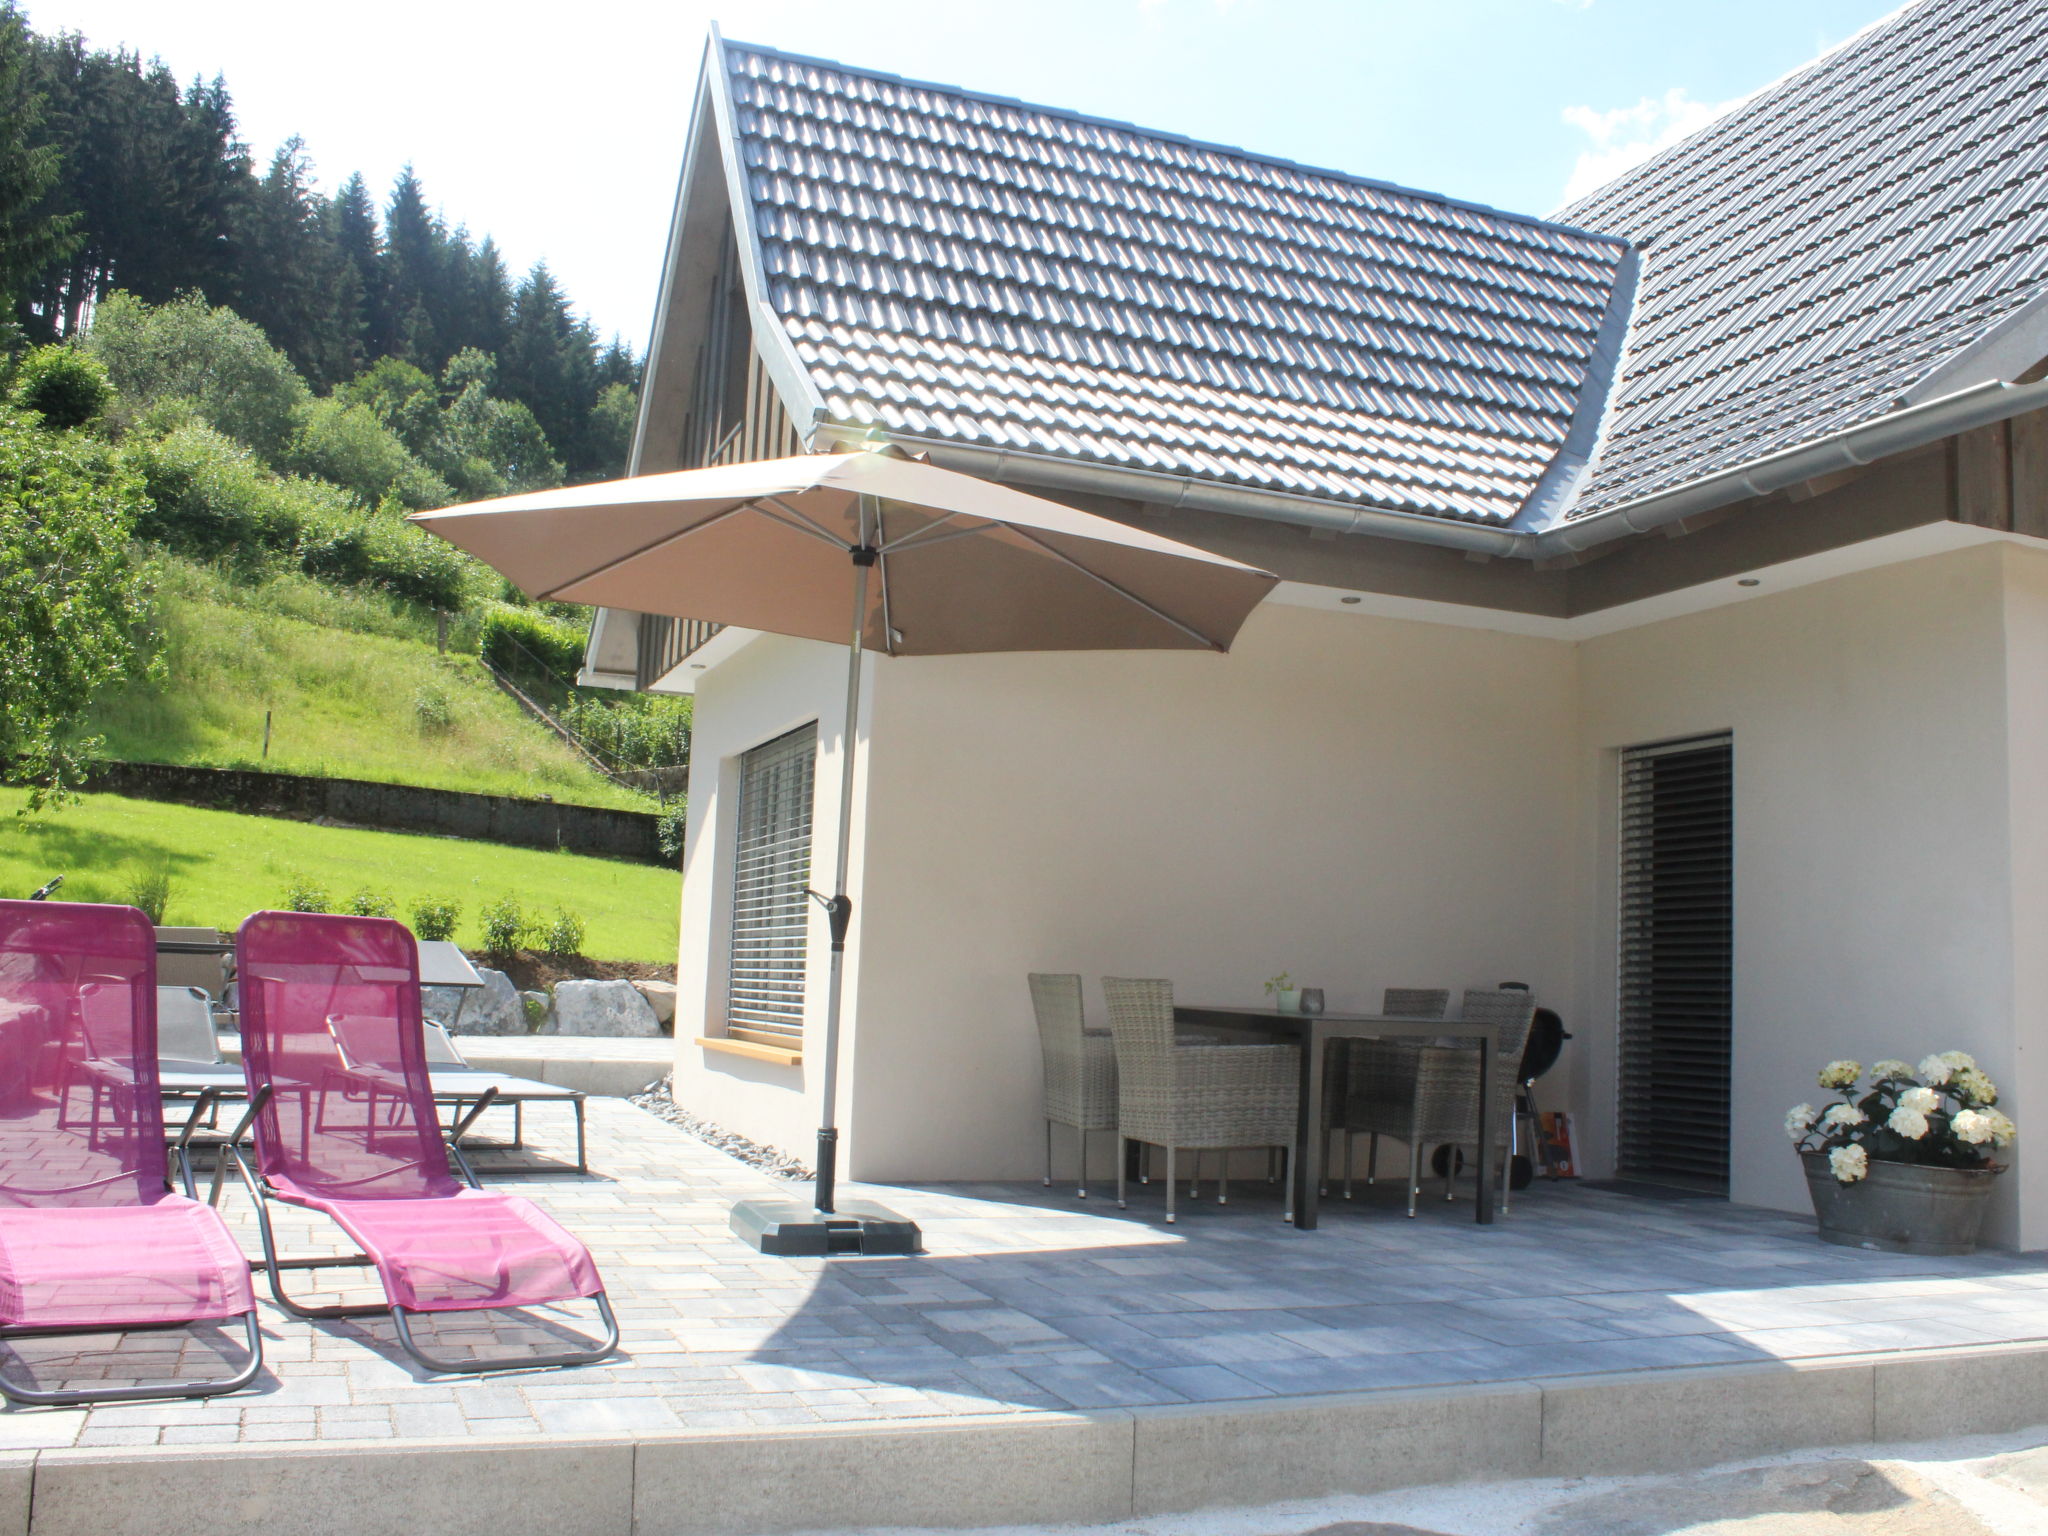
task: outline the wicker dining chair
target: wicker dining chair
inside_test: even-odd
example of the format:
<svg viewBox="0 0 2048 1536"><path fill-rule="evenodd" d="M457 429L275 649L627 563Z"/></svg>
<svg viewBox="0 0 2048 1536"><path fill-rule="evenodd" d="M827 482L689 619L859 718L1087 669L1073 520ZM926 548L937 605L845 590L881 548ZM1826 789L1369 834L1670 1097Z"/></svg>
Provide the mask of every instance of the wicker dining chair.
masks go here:
<svg viewBox="0 0 2048 1536"><path fill-rule="evenodd" d="M1085 1024L1082 983L1079 974L1031 973L1028 978L1041 1043L1046 1151L1045 1187L1053 1184L1053 1129L1056 1123L1075 1129L1078 1141L1077 1197L1086 1199L1088 1133L1115 1130L1118 1124L1117 1062L1111 1035L1105 1030L1089 1030Z"/></svg>
<svg viewBox="0 0 2048 1536"><path fill-rule="evenodd" d="M1380 1050L1405 1050L1414 1056L1413 1084L1402 1104L1373 1100L1367 1109L1373 1128L1403 1140L1409 1149L1408 1216L1416 1216L1423 1148L1437 1144L1452 1149L1445 1165L1445 1199L1451 1199L1458 1160L1455 1149L1470 1145L1478 1156L1498 1156L1503 1160L1499 1182L1502 1212L1508 1209L1515 1065L1520 1061L1536 1006L1532 993L1518 989L1467 989L1463 995L1460 1020L1500 1025L1495 1094L1489 1106L1493 1148L1477 1147L1481 1077L1478 1052L1470 1041L1409 1047L1383 1043ZM1454 1019L1446 1037L1456 1042Z"/></svg>
<svg viewBox="0 0 2048 1536"><path fill-rule="evenodd" d="M1300 1055L1297 1045L1184 1044L1176 1042L1172 986L1167 980L1103 977L1118 1070L1118 1204L1126 1204L1126 1143L1135 1140L1165 1149L1166 1222L1175 1223L1176 1152L1279 1147L1291 1159L1299 1105ZM1217 1203L1227 1203L1227 1164L1217 1183Z"/></svg>
<svg viewBox="0 0 2048 1536"><path fill-rule="evenodd" d="M1325 1131L1342 1137L1343 1198L1352 1199L1354 1142L1361 1132L1368 1136L1367 1184L1375 1183L1379 1139L1388 1120L1405 1121L1408 1106L1413 1098L1418 1042L1331 1040L1326 1061L1324 1108ZM1445 1016L1450 996L1448 989L1392 988L1383 992L1382 1012L1392 1016L1436 1019Z"/></svg>

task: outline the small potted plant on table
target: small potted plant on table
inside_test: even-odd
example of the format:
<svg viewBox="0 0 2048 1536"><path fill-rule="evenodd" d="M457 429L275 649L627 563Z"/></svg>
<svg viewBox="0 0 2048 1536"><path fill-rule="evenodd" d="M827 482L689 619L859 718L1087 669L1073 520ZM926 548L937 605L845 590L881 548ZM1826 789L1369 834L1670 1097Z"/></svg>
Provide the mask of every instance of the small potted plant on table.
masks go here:
<svg viewBox="0 0 2048 1536"><path fill-rule="evenodd" d="M1299 992L1292 981L1289 973L1283 972L1265 982L1264 989L1267 995L1272 998L1275 1009L1281 1012L1299 1012Z"/></svg>
<svg viewBox="0 0 2048 1536"><path fill-rule="evenodd" d="M1881 1060L1871 1068L1869 1084L1859 1092L1864 1070L1857 1061L1832 1061L1818 1073L1819 1085L1842 1096L1819 1109L1803 1103L1789 1112L1785 1126L1802 1159L1823 1242L1924 1255L1956 1255L1973 1252L1991 1185L2003 1168L1991 1154L2014 1141L2014 1123L1996 1107L1997 1088L1966 1053L1953 1051L1927 1056L1916 1068L1897 1060Z"/></svg>

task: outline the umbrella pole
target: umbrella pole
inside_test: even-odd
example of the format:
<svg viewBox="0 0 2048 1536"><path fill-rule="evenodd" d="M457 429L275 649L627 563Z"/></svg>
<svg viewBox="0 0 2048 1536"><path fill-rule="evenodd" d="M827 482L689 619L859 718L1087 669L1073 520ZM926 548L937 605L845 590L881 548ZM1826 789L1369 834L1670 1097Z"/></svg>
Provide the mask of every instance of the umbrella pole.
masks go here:
<svg viewBox="0 0 2048 1536"><path fill-rule="evenodd" d="M841 1253L908 1255L921 1252L921 1234L915 1223L873 1201L853 1200L842 1210L836 1191L838 1131L836 1121L839 1034L842 1012L844 954L853 908L848 888L864 631L870 571L880 562L880 550L869 542L868 530L878 524L870 498L862 497L859 542L849 551L855 571L855 595L849 652L834 882L829 899L812 890L805 894L822 903L829 923L830 949L824 1029L820 1053L821 1124L818 1132L814 1199L810 1210L792 1201L746 1200L733 1206L730 1223L735 1235L766 1254L809 1257Z"/></svg>
<svg viewBox="0 0 2048 1536"><path fill-rule="evenodd" d="M822 1118L817 1140L815 1209L824 1216L835 1213L837 1140L836 1109L839 1034L842 1008L844 950L853 908L848 888L864 626L870 571L878 558L878 551L864 545L852 551L855 572L855 600L849 654L834 881L831 898L825 905L830 935L826 1011L821 1056Z"/></svg>

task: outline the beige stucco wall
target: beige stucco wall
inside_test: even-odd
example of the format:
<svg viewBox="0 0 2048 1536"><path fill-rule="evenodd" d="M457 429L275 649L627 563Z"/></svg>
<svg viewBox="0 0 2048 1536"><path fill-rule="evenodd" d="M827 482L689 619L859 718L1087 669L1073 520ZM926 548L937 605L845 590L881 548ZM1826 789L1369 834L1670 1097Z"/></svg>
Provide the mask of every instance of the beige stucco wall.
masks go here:
<svg viewBox="0 0 2048 1536"><path fill-rule="evenodd" d="M1589 641L1580 646L1583 798L1596 810L1583 873L1596 895L1582 937L1583 1029L1572 1054L1577 1100L1602 1107L1614 1101L1614 808L1619 748L1718 730L1733 731L1735 790L1735 952L1731 1198L1795 1211L1808 1208L1800 1174L1779 1126L1790 1104L1820 1098L1812 1073L1828 1057L1916 1059L1934 1049L1969 1049L2021 1101L2016 1073L2006 658L2006 595L2018 550L1993 544L1859 574ZM2034 1197L2022 1231L2018 1179L2003 1186L1990 1235L2002 1242L2048 1243L2048 1210ZM2048 589L2028 556L2030 602L2021 637L2048 664ZM1598 1112L1580 1120L1590 1165L1610 1165L1612 1117ZM2048 720L2035 719L2024 751L2048 765ZM2048 916L2048 893L2026 885L2025 896Z"/></svg>
<svg viewBox="0 0 2048 1536"><path fill-rule="evenodd" d="M2048 779L2048 554L2009 542L1914 560L1578 643L1270 604L1253 615L1232 655L1038 655L881 661L870 665L870 752L855 825L857 920L843 1111L850 1173L873 1179L1032 1176L1042 1159L1037 1044L1023 978L1032 969L1080 971L1098 1019L1102 973L1169 975L1187 998L1257 1001L1261 980L1284 967L1341 1006L1371 1004L1383 986L1530 981L1576 1033L1545 1104L1575 1110L1586 1172L1611 1171L1614 1080L1614 801L1620 748L1724 729L1736 742L1736 951L1733 1198L1798 1211L1806 1199L1779 1124L1823 1058L1970 1049L2005 1086L2015 1115L2048 1099L2048 1050L2034 1044L2048 995L2048 809L2033 788ZM742 1133L807 1154L817 1115L815 1072L707 1053L691 1041L720 1015L725 842L736 754L809 718L821 721L815 881L829 878L845 653L831 647L764 638L707 674L700 688L684 898L678 1083L685 1102ZM2001 1187L1992 1238L2048 1246L2048 1186L2029 1192L2016 1174ZM813 1039L823 998L823 921L814 923Z"/></svg>
<svg viewBox="0 0 2048 1536"><path fill-rule="evenodd" d="M852 1168L861 1178L1028 1176L1042 1164L1038 1046L1024 977L1033 969L1080 972L1092 1016L1103 1018L1099 975L1170 976L1182 998L1256 1002L1274 972L1326 988L1332 1008L1375 1004L1384 985L1468 986L1521 978L1552 998L1571 993L1573 912L1566 882L1575 829L1571 649L1560 642L1269 605L1254 614L1231 654L1067 654L921 659L877 667L858 1037L853 1054Z"/></svg>
<svg viewBox="0 0 2048 1536"><path fill-rule="evenodd" d="M815 1065L788 1066L705 1049L694 1042L702 1035L723 1033L725 939L730 919L730 865L739 757L743 752L814 720L818 725L819 751L814 802L812 884L829 888L837 832L846 677L846 650L814 642L765 635L705 674L698 685L693 725L690 808L683 863L677 1017L676 1098L726 1128L810 1161L823 1101ZM805 1025L807 1041L818 1039L824 1016L825 937L823 921L815 919ZM858 950L848 956L851 984L858 985ZM853 845L857 855L862 838L856 814Z"/></svg>

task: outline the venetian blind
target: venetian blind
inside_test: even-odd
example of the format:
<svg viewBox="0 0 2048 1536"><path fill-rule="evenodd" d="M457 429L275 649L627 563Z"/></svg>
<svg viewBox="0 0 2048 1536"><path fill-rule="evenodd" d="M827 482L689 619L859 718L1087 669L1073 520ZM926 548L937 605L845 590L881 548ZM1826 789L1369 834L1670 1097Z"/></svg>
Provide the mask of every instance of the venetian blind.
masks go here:
<svg viewBox="0 0 2048 1536"><path fill-rule="evenodd" d="M749 751L741 757L726 1014L728 1035L786 1047L801 1047L809 904L805 892L809 880L816 731L813 723Z"/></svg>
<svg viewBox="0 0 2048 1536"><path fill-rule="evenodd" d="M1732 745L1724 736L1632 749L1623 754L1620 828L1619 1041L1619 1172L1626 1177L1726 1194L1728 1174L1732 964Z"/></svg>

